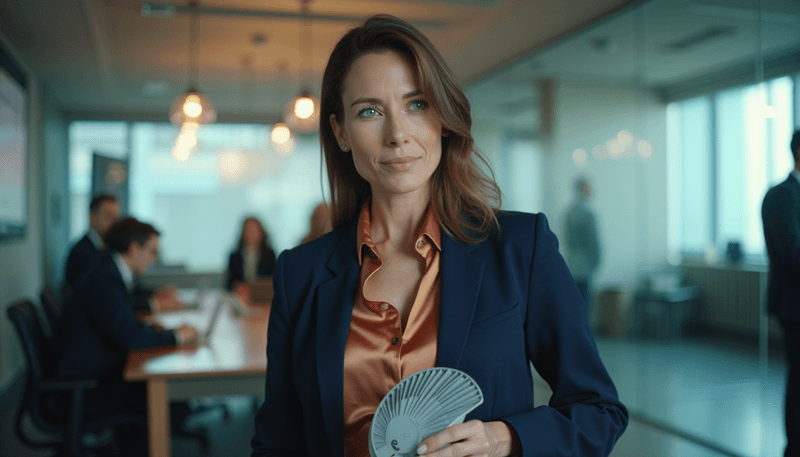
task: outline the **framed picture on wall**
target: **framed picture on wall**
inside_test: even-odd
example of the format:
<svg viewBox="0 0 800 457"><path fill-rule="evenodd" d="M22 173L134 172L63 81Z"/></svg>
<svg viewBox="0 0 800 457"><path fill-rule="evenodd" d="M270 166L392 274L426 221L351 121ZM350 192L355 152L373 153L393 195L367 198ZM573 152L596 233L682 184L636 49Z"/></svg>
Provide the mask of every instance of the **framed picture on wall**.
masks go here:
<svg viewBox="0 0 800 457"><path fill-rule="evenodd" d="M0 241L4 241L22 238L26 235L29 218L27 200L27 91L27 76L0 43Z"/></svg>

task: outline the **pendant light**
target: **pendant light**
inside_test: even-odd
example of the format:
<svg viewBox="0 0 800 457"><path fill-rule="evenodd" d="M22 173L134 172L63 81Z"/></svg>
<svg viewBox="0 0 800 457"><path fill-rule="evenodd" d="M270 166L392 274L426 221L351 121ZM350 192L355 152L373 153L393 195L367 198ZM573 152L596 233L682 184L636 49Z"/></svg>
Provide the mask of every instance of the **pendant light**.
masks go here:
<svg viewBox="0 0 800 457"><path fill-rule="evenodd" d="M313 96L309 88L312 70L312 42L311 25L309 19L309 6L310 0L300 0L302 13L306 19L301 21L299 42L301 45L300 60L302 64L308 62L308 67L303 69L301 64L298 80L302 77L301 73L305 70L306 87L302 89L299 95L290 100L284 111L284 121L289 130L305 133L311 133L319 128L320 104L319 99ZM303 33L303 28L307 29L307 33Z"/></svg>
<svg viewBox="0 0 800 457"><path fill-rule="evenodd" d="M190 42L189 63L187 71L187 78L190 82L190 88L175 99L170 108L170 121L174 124L183 127L188 123L195 125L209 124L216 121L216 110L210 101L197 87L199 72L198 66L197 33L197 13L193 12L190 17ZM197 8L197 0L191 0L189 4L193 8Z"/></svg>

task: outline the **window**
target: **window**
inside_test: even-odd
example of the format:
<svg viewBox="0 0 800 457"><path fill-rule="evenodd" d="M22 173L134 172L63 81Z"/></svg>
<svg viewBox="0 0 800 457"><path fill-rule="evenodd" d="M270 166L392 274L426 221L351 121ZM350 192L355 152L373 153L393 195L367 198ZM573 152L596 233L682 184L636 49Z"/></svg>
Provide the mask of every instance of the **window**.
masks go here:
<svg viewBox="0 0 800 457"><path fill-rule="evenodd" d="M768 189L786 178L794 166L788 146L793 130L793 104L794 82L791 77L783 77L760 84L736 88L671 104L667 107L667 126L669 155L669 178L670 251L694 255L713 245L723 254L729 242L740 242L746 255L755 260L764 258L765 250L760 210L763 197Z"/></svg>
<svg viewBox="0 0 800 457"><path fill-rule="evenodd" d="M198 150L185 161L179 161L171 154L179 129L168 123L74 122L70 128L70 184L74 212L70 236L75 240L88 230L88 210L91 188L92 152L129 160L129 214L152 224L161 232L160 242L161 262L168 264L183 264L191 271L221 271L226 267L228 254L234 249L244 216L255 215L264 223L276 253L297 245L307 231L312 209L324 198L320 182L321 162L319 143L316 138L299 138L291 154L275 150L269 141L270 125L217 124L201 127L197 136Z"/></svg>

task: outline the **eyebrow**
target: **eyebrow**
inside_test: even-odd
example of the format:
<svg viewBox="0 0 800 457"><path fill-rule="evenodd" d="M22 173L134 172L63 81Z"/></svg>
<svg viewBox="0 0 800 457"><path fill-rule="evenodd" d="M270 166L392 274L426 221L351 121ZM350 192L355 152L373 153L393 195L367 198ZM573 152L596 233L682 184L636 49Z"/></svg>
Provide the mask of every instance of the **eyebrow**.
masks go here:
<svg viewBox="0 0 800 457"><path fill-rule="evenodd" d="M376 98L364 97L359 98L352 102L351 107L356 106L354 105L365 103L376 104L380 103L380 100ZM418 96L423 94L422 90L415 90L404 95L402 99L406 99Z"/></svg>

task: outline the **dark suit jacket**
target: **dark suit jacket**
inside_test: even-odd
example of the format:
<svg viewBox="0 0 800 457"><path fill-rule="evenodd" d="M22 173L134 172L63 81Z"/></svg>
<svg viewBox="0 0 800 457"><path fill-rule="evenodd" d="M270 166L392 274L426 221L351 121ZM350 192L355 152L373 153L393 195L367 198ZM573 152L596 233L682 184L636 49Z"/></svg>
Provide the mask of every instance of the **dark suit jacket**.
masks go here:
<svg viewBox="0 0 800 457"><path fill-rule="evenodd" d="M97 249L87 234L78 241L71 250L67 259L65 277L65 285L70 288L74 287L80 278L89 272L94 265L99 261L102 256L102 252Z"/></svg>
<svg viewBox="0 0 800 457"><path fill-rule="evenodd" d="M230 254L228 265L226 287L231 291L234 281L244 282L244 262L242 252L238 250ZM275 270L276 260L274 252L269 250L268 255L260 257L257 267L257 275L260 277L272 276Z"/></svg>
<svg viewBox="0 0 800 457"><path fill-rule="evenodd" d="M110 255L105 255L97 265L75 287L65 303L62 313L58 334L59 352L56 373L57 377L80 378L104 378L121 379L122 370L128 350L171 345L176 343L174 334L170 331L162 331L141 323L136 318L122 276Z"/></svg>
<svg viewBox="0 0 800 457"><path fill-rule="evenodd" d="M786 180L768 191L762 205L762 216L766 245L770 261L768 289L768 310L781 319L800 323L800 184L794 176L789 176Z"/></svg>
<svg viewBox="0 0 800 457"><path fill-rule="evenodd" d="M480 244L464 245L442 232L440 324L437 365L462 370L475 379L484 393L484 402L465 419L504 420L519 434L525 455L589 457L607 455L627 425L627 414L600 359L588 324L583 301L557 248L557 242L543 215L508 213L499 215L501 233ZM268 365L264 403L255 418L255 435L252 442L254 456L282 455L343 456L343 359L360 269L355 249L357 220L349 225L280 255L274 278L275 294L272 304L267 347ZM533 408L533 386L529 360L554 390L549 406Z"/></svg>
<svg viewBox="0 0 800 457"><path fill-rule="evenodd" d="M85 275L89 273L96 264L102 260L106 252L97 250L87 234L78 241L70 252L67 261L63 295L65 297L69 296L72 290L81 278ZM130 301L135 311L150 311L149 299L153 296L153 291L142 287L137 283L130 295Z"/></svg>

